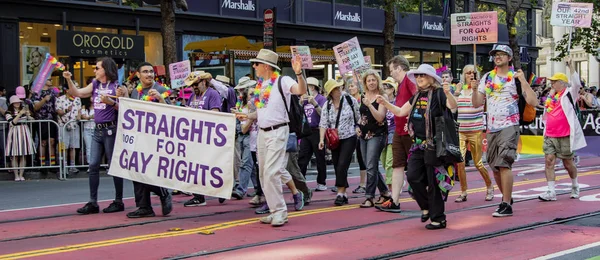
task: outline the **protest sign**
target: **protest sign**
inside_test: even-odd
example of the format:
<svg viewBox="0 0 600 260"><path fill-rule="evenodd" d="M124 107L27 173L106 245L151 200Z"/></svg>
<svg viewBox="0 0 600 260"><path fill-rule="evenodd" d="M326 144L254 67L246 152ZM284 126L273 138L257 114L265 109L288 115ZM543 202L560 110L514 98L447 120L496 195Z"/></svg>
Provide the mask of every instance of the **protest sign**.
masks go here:
<svg viewBox="0 0 600 260"><path fill-rule="evenodd" d="M311 58L310 48L307 46L290 46L292 57L294 57L299 54L302 60L302 69L312 69L313 67L312 56Z"/></svg>
<svg viewBox="0 0 600 260"><path fill-rule="evenodd" d="M357 69L365 64L364 57L358 41L357 37L353 38L336 46L333 48L336 59L339 69L341 75L350 72L354 69Z"/></svg>
<svg viewBox="0 0 600 260"><path fill-rule="evenodd" d="M451 15L451 44L454 45L474 44L493 43L497 43L498 39L498 20L496 11L490 12L459 13Z"/></svg>
<svg viewBox="0 0 600 260"><path fill-rule="evenodd" d="M233 174L233 165L235 138L235 118L233 114L214 112L181 107L124 98L120 98L119 107L119 118L113 154L109 171L110 175L120 177L134 181L172 189L222 198L229 199L233 188L234 179Z"/></svg>
<svg viewBox="0 0 600 260"><path fill-rule="evenodd" d="M184 80L186 79L191 72L191 67L189 59L184 61L178 62L170 64L169 63L169 68L171 83L171 88L173 89L177 89L185 86Z"/></svg>
<svg viewBox="0 0 600 260"><path fill-rule="evenodd" d="M584 27L586 28L591 27L592 18L593 14L593 3L579 3L559 2L555 2L552 6L551 21L551 25L555 26L576 27Z"/></svg>

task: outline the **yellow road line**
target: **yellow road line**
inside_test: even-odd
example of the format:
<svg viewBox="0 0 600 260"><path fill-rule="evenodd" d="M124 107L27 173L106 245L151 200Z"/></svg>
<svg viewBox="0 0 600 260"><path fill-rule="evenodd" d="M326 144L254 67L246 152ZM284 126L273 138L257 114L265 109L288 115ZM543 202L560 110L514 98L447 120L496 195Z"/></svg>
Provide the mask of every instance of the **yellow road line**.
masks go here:
<svg viewBox="0 0 600 260"><path fill-rule="evenodd" d="M86 243L51 248L0 255L0 259L17 259L62 253L109 246L164 238L196 234L200 233L205 234L211 234L215 231L256 223L260 218L249 218L240 220L233 221L215 224L186 230L151 234L108 240ZM346 205L348 206L332 207L288 213L288 217L291 218L317 214L322 213L332 212L358 208L360 205ZM518 182L514 183L514 186L521 186L536 183L546 182L545 178L536 179ZM487 191L485 187L468 190L470 194ZM578 174L581 176L587 176L600 174L600 170ZM568 179L568 175L556 176L556 180ZM413 201L411 198L400 199L400 202L408 202ZM450 192L450 196L460 195L460 191Z"/></svg>

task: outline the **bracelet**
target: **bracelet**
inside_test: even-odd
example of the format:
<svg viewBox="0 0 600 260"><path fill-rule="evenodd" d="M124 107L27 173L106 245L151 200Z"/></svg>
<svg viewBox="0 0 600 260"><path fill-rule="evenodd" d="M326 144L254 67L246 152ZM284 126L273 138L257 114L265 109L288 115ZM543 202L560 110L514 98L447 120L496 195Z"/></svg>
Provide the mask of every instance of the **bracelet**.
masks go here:
<svg viewBox="0 0 600 260"><path fill-rule="evenodd" d="M299 73L294 75L299 76L303 75L303 72L301 72Z"/></svg>

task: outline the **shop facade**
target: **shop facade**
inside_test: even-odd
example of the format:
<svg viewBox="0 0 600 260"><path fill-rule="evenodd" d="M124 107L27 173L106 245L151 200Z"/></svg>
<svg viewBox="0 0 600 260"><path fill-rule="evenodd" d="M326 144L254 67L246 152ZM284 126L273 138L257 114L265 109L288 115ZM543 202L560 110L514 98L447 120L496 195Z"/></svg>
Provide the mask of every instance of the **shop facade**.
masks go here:
<svg viewBox="0 0 600 260"><path fill-rule="evenodd" d="M84 82L93 76L93 60L99 56L112 56L124 64L145 60L157 65L162 65L162 38L160 32L160 12L157 6L145 6L135 9L122 5L123 0L51 0L28 2L8 0L0 2L0 81L9 91L30 81L45 52L57 57L69 64L77 81ZM383 64L383 37L384 13L381 7L383 0L297 0L290 6L289 1L267 0L203 0L199 1L188 1L189 11L184 13L177 11L176 32L178 56L181 60L188 59L188 53L182 49L191 42L231 36L243 36L253 42L262 41L263 29L263 9L277 7L276 45L308 45L314 48L328 49L355 36L359 39L364 54L370 56L374 64ZM413 68L425 62L439 68L444 66L451 67L451 53L449 24L444 22L442 0L424 0L419 8L396 14L396 28L395 51L409 59ZM525 7L519 12L518 31L522 33L519 44L528 52L527 67L533 72L538 50L535 46L535 32L528 28L535 28L534 9ZM134 42L134 46L124 55L123 50L97 41L95 47L83 52L73 44L74 31L89 39L99 39L105 36L115 41ZM500 9L494 0L482 0L478 6L469 5L470 0L455 0L456 12L468 12L475 9L483 11ZM457 69L472 62L472 46L457 46ZM491 66L487 53L492 45L482 45L477 48L477 62L487 69ZM499 42L508 42L506 26L500 24L499 29ZM54 75L53 80L60 81L60 76ZM103 55L93 56L100 50Z"/></svg>

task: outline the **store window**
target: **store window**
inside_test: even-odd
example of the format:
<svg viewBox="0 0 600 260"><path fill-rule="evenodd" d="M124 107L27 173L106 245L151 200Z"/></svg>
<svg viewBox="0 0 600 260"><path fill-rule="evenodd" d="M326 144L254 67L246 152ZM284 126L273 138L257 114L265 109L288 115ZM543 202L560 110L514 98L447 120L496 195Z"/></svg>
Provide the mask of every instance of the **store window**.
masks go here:
<svg viewBox="0 0 600 260"><path fill-rule="evenodd" d="M410 69L416 69L421 63L421 53L418 51L411 51L403 50L398 52L398 54L403 56L409 61L410 65Z"/></svg>
<svg viewBox="0 0 600 260"><path fill-rule="evenodd" d="M364 4L363 2L364 7L370 8L383 9L385 4L384 1L385 0L364 0Z"/></svg>
<svg viewBox="0 0 600 260"><path fill-rule="evenodd" d="M342 4L354 6L360 6L361 4L361 0L336 0L336 4Z"/></svg>
<svg viewBox="0 0 600 260"><path fill-rule="evenodd" d="M424 51L423 54L423 63L431 65L436 69L443 67L443 54L440 52L436 52Z"/></svg>
<svg viewBox="0 0 600 260"><path fill-rule="evenodd" d="M56 56L56 31L61 29L61 25L23 22L19 22L19 36L20 46L19 50L21 59L20 60L20 81L22 85L28 85L34 80L38 73L47 53Z"/></svg>

